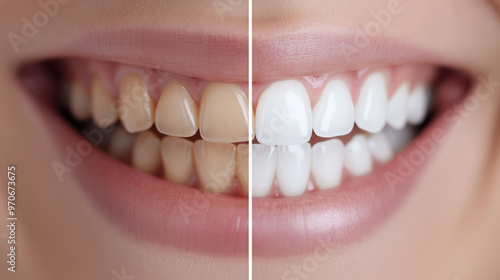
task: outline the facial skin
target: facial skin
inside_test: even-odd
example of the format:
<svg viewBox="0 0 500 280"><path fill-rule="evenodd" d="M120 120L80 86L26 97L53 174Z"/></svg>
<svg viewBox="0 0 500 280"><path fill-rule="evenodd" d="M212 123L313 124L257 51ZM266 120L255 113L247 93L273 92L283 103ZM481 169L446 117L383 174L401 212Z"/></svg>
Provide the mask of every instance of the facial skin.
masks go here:
<svg viewBox="0 0 500 280"><path fill-rule="evenodd" d="M70 36L100 27L124 24L154 26L160 30L165 25L194 30L201 23L206 33L216 33L219 29L231 30L228 36L245 36L248 22L247 1L242 1L220 16L211 1L71 1L16 53L7 38L0 41L0 84L3 91L0 104L0 122L3 129L0 152L3 167L13 164L17 167L19 229L16 234L20 244L17 249L19 271L14 274L0 269L1 279L111 279L123 271L139 279L246 279L248 271L247 258L216 257L186 252L137 240L110 224L87 198L74 177L60 183L53 174L50 163L56 159L56 149L39 120L33 117L31 101L26 98L16 80L14 70L23 62L44 59L54 47L65 43ZM298 279L496 279L500 273L497 262L500 256L500 220L498 216L500 210L500 162L500 85L492 95L450 132L447 143L441 146L424 171L414 191L401 209L383 225L357 243L339 248L317 262L317 267L307 272L300 268L314 254L272 258L253 258L253 279L281 279L288 270ZM451 0L433 1L401 1L403 9L379 35L396 38L434 55L434 62L461 69L474 76L494 74L494 81L500 81L500 25L498 1ZM382 0L357 2L339 1L273 1L254 0L253 7L254 78L271 81L278 79L388 65L385 60L339 64L334 61L324 67L309 62L302 52L292 52L285 59L292 65L285 70L279 69L280 59L266 44L277 44L296 30L303 32L325 32L334 28L356 28L370 21L370 11L383 9L389 1ZM40 9L36 1L0 2L0 34L20 33L22 16L30 16ZM231 79L247 80L245 70ZM188 74L194 67L175 65ZM6 207L0 207L1 217L7 217ZM246 66L244 57L237 63L244 70ZM417 56L406 62L419 62ZM369 44L360 53L374 47ZM6 202L5 191L0 198ZM211 77L223 81L225 77Z"/></svg>

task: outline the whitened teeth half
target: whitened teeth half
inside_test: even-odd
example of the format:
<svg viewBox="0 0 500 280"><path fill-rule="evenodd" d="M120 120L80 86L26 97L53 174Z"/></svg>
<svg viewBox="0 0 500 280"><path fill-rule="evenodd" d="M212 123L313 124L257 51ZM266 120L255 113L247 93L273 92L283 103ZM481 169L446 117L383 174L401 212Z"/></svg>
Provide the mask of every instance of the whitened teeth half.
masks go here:
<svg viewBox="0 0 500 280"><path fill-rule="evenodd" d="M424 85L418 85L413 91L408 100L408 121L410 124L417 125L422 123L427 113L430 101L430 91Z"/></svg>
<svg viewBox="0 0 500 280"><path fill-rule="evenodd" d="M276 147L271 145L253 144L252 151L252 179L253 183L252 194L255 197L263 197L267 196L270 192L273 184L276 166Z"/></svg>
<svg viewBox="0 0 500 280"><path fill-rule="evenodd" d="M379 72L369 74L371 75L363 83L356 105L356 123L359 128L372 133L380 132L385 126L387 118L387 88L385 78L383 74Z"/></svg>
<svg viewBox="0 0 500 280"><path fill-rule="evenodd" d="M312 155L313 159L312 164L312 173L314 177L316 185L319 189L329 189L339 185L342 179L342 175L344 159L344 145L339 139L333 139L315 144L312 149Z"/></svg>
<svg viewBox="0 0 500 280"><path fill-rule="evenodd" d="M408 83L403 83L396 91L389 102L388 106L387 121L390 126L396 129L402 129L406 125L407 119L407 109L408 105L407 105L409 93L409 87Z"/></svg>
<svg viewBox="0 0 500 280"><path fill-rule="evenodd" d="M311 145L308 143L303 144L280 146L277 147L277 158L276 177L282 193L286 196L295 196L302 195L305 191L308 185L311 166Z"/></svg>

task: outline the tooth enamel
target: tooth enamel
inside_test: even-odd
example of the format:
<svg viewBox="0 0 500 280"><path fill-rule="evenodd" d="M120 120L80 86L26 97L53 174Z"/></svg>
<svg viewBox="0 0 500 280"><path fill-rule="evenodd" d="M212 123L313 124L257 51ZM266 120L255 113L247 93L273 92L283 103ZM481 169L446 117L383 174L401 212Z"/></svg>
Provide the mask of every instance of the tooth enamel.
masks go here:
<svg viewBox="0 0 500 280"><path fill-rule="evenodd" d="M377 133L381 131L385 125L387 117L387 102L388 104L387 95L386 82L383 74L379 72L376 72L367 77L360 91L360 94L356 104L356 123L359 128L372 133Z"/></svg>
<svg viewBox="0 0 500 280"><path fill-rule="evenodd" d="M379 161L377 162L385 163L392 159L393 155L393 150L389 141L385 135L384 133L380 133L372 135L368 139L368 144L371 154L375 160Z"/></svg>
<svg viewBox="0 0 500 280"><path fill-rule="evenodd" d="M118 118L118 116L113 106L113 100L111 96L104 87L100 78L95 75L92 82L91 96L91 100L92 106L91 105L92 112L92 116L94 124L100 128L104 128L108 127L116 122Z"/></svg>
<svg viewBox="0 0 500 280"><path fill-rule="evenodd" d="M408 123L414 125L418 125L422 123L426 116L429 105L429 100L430 98L428 89L422 85L418 85L409 96L407 105L408 107Z"/></svg>
<svg viewBox="0 0 500 280"><path fill-rule="evenodd" d="M237 148L237 159L238 169L237 167L238 176L241 186L245 194L248 194L248 183L249 175L248 171L249 167L248 163L249 161L249 145L245 144L240 144Z"/></svg>
<svg viewBox="0 0 500 280"><path fill-rule="evenodd" d="M391 98L388 105L387 122L390 126L396 129L402 129L406 125L407 117L407 101L409 93L409 87L408 83L404 83L397 89L395 93Z"/></svg>
<svg viewBox="0 0 500 280"><path fill-rule="evenodd" d="M175 183L185 185L188 183L194 171L193 150L192 152L193 143L186 139L168 136L161 139L161 156L163 164L164 176L166 180Z"/></svg>
<svg viewBox="0 0 500 280"><path fill-rule="evenodd" d="M134 143L135 139L135 135L128 133L122 126L118 126L112 134L111 137L108 148L108 153L113 157L123 162L125 162L129 160Z"/></svg>
<svg viewBox="0 0 500 280"><path fill-rule="evenodd" d="M367 140L365 136L361 134L357 134L349 141L345 147L345 160L344 164L347 169L355 176L359 176L367 174L372 170L372 160L371 158Z"/></svg>
<svg viewBox="0 0 500 280"><path fill-rule="evenodd" d="M199 182L202 189L219 194L226 192L232 183L235 172L235 154L236 148L234 144L215 143L202 140L197 140L194 145L194 151L195 165Z"/></svg>
<svg viewBox="0 0 500 280"><path fill-rule="evenodd" d="M205 89L202 95L200 110L200 121L199 119L201 137L205 140L213 142L227 143L248 141L248 125L249 121L248 104L248 99L245 94L238 86L232 84L214 83L210 83Z"/></svg>
<svg viewBox="0 0 500 280"><path fill-rule="evenodd" d="M76 81L72 83L72 86L69 93L69 109L72 115L76 120L80 121L84 121L90 118L91 111L90 113L91 108L90 99L88 95L87 95L83 86L80 82Z"/></svg>
<svg viewBox="0 0 500 280"><path fill-rule="evenodd" d="M138 74L129 74L123 78L120 85L120 101L119 116L122 123L126 130L131 133L139 132L150 128L154 124L155 109L155 105L148 93L146 85L143 79Z"/></svg>
<svg viewBox="0 0 500 280"><path fill-rule="evenodd" d="M329 189L339 185L341 181L344 161L344 145L339 139L332 139L314 144L312 150L312 166L311 170L317 187L320 189Z"/></svg>
<svg viewBox="0 0 500 280"><path fill-rule="evenodd" d="M274 83L261 94L257 107L255 120L256 124L256 136L258 141L263 144L287 145L307 143L311 137L312 131L312 116L309 96L305 88L300 82L293 80L287 80Z"/></svg>
<svg viewBox="0 0 500 280"><path fill-rule="evenodd" d="M156 127L159 132L167 135L181 137L189 137L194 135L198 129L198 110L195 104L184 85L179 82L175 81L170 83L164 88L160 97L156 108L155 121Z"/></svg>
<svg viewBox="0 0 500 280"><path fill-rule="evenodd" d="M136 137L133 148L132 157L132 166L146 173L152 173L156 171L161 165L160 147L160 139L153 132L149 131L144 131L139 133Z"/></svg>
<svg viewBox="0 0 500 280"><path fill-rule="evenodd" d="M269 194L274 180L276 167L276 147L272 145L253 144L252 149L252 197L265 197Z"/></svg>
<svg viewBox="0 0 500 280"><path fill-rule="evenodd" d="M339 80L335 80L328 83L323 92L320 99L314 107L313 112L313 127L315 134L321 137L332 137L349 134L352 130L354 125L354 108L350 91L345 82Z"/></svg>
<svg viewBox="0 0 500 280"><path fill-rule="evenodd" d="M278 146L277 151L276 177L283 195L289 197L302 195L305 191L308 185L311 166L311 147L309 143L305 143L305 144Z"/></svg>

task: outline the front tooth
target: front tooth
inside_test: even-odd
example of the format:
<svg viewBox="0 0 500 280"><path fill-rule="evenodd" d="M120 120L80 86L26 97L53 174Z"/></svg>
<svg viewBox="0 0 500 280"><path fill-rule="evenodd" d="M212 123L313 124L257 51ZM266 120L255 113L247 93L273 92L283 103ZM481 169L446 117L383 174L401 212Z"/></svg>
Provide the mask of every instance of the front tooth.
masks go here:
<svg viewBox="0 0 500 280"><path fill-rule="evenodd" d="M311 147L309 143L304 144L280 146L277 147L277 156L276 177L283 195L289 197L302 195L305 191L308 185L311 166Z"/></svg>
<svg viewBox="0 0 500 280"><path fill-rule="evenodd" d="M276 167L276 147L272 145L253 144L252 149L252 197L265 197L269 194L274 180Z"/></svg>
<svg viewBox="0 0 500 280"><path fill-rule="evenodd" d="M237 148L238 177L242 188L245 194L248 194L248 183L249 175L248 171L249 167L248 163L249 161L249 145L245 144L240 144Z"/></svg>
<svg viewBox="0 0 500 280"><path fill-rule="evenodd" d="M163 163L164 176L166 180L175 183L185 185L189 182L194 170L193 152L192 151L193 143L186 139L168 136L161 139L161 156Z"/></svg>
<svg viewBox="0 0 500 280"><path fill-rule="evenodd" d="M92 112L92 116L93 120L96 125L101 128L106 128L113 124L117 121L118 116L113 105L113 100L111 96L108 92L104 87L101 80L98 76L94 76L92 83L91 98L92 107L91 105Z"/></svg>
<svg viewBox="0 0 500 280"><path fill-rule="evenodd" d="M300 144L308 142L311 137L312 131L312 116L310 102L308 94L305 88L300 82L293 80L287 80L274 83L262 93L257 106L255 119L256 123L256 136L258 141L263 144L285 145Z"/></svg>
<svg viewBox="0 0 500 280"><path fill-rule="evenodd" d="M408 107L408 122L413 125L418 125L422 123L426 116L428 110L430 97L429 90L424 85L418 85L409 96L407 105Z"/></svg>
<svg viewBox="0 0 500 280"><path fill-rule="evenodd" d="M179 82L175 81L168 84L163 90L157 105L155 117L155 125L159 132L167 135L181 137L189 137L194 135L198 129L198 110L195 104L184 85Z"/></svg>
<svg viewBox="0 0 500 280"><path fill-rule="evenodd" d="M155 109L155 105L148 93L146 85L143 79L139 75L131 73L123 78L120 85L120 103L119 116L125 129L130 133L139 132L150 128L154 124Z"/></svg>
<svg viewBox="0 0 500 280"><path fill-rule="evenodd" d="M357 134L348 143L345 148L345 166L353 175L358 176L364 175L369 173L372 169L372 160L371 158L367 140L365 136L361 134Z"/></svg>
<svg viewBox="0 0 500 280"><path fill-rule="evenodd" d="M161 165L160 147L160 139L153 132L149 131L143 131L137 135L134 144L132 156L132 166L146 173L152 173L156 171Z"/></svg>
<svg viewBox="0 0 500 280"><path fill-rule="evenodd" d="M367 77L360 91L360 94L356 104L356 123L359 128L372 133L377 133L381 131L385 125L387 117L387 102L388 104L387 95L386 82L383 74L379 72L376 72Z"/></svg>
<svg viewBox="0 0 500 280"><path fill-rule="evenodd" d="M69 108L70 112L75 119L79 121L84 121L90 118L91 112L91 108L90 99L88 95L87 95L83 86L79 81L74 81L72 84L69 95Z"/></svg>
<svg viewBox="0 0 500 280"><path fill-rule="evenodd" d="M339 185L341 181L344 161L344 144L338 139L333 139L321 142L315 144L312 149L312 172L316 185L320 189L329 189Z"/></svg>
<svg viewBox="0 0 500 280"><path fill-rule="evenodd" d="M195 165L199 182L202 189L215 193L225 193L231 185L235 172L235 154L236 148L234 144L217 143L209 142L202 140L197 140L194 145L194 151Z"/></svg>
<svg viewBox="0 0 500 280"><path fill-rule="evenodd" d="M134 143L135 139L135 135L127 132L122 126L118 126L113 133L109 142L108 151L111 156L123 162L127 162L130 158L130 156Z"/></svg>
<svg viewBox="0 0 500 280"><path fill-rule="evenodd" d="M328 83L322 93L321 97L318 102L314 107L313 112L313 128L316 134L321 137L332 137L349 134L352 130L354 125L354 108L350 91L345 82L340 80L336 80Z"/></svg>
<svg viewBox="0 0 500 280"><path fill-rule="evenodd" d="M393 156L393 150L389 141L385 135L384 133L380 133L373 135L368 138L368 145L373 158L382 163L388 162Z"/></svg>
<svg viewBox="0 0 500 280"><path fill-rule="evenodd" d="M248 127L249 123L248 100L245 94L237 85L218 83L210 83L204 90L201 101L200 110L200 133L202 138L208 141L226 143L248 141Z"/></svg>
<svg viewBox="0 0 500 280"><path fill-rule="evenodd" d="M406 125L407 117L407 101L409 93L409 87L408 83L404 83L397 89L395 93L391 98L388 105L387 121L390 126L396 129L402 129Z"/></svg>

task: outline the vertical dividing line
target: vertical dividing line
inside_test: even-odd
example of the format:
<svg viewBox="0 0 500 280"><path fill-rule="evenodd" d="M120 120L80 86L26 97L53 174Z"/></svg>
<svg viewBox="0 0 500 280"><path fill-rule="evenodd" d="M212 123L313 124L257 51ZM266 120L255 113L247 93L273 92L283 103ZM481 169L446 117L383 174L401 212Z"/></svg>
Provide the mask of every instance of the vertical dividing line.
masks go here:
<svg viewBox="0 0 500 280"><path fill-rule="evenodd" d="M252 260L253 256L252 245L253 220L252 193L252 161L253 119L252 117L253 113L253 92L252 83L253 79L252 70L252 37L253 32L252 25L253 21L252 16L252 1L254 0L249 0L249 6L248 27L249 31L248 46L248 72L249 94L249 136L249 154L248 161L249 159L248 169L249 173L248 180L248 191L249 195L248 200L249 209L248 226L248 238L249 275L249 280L252 280Z"/></svg>

